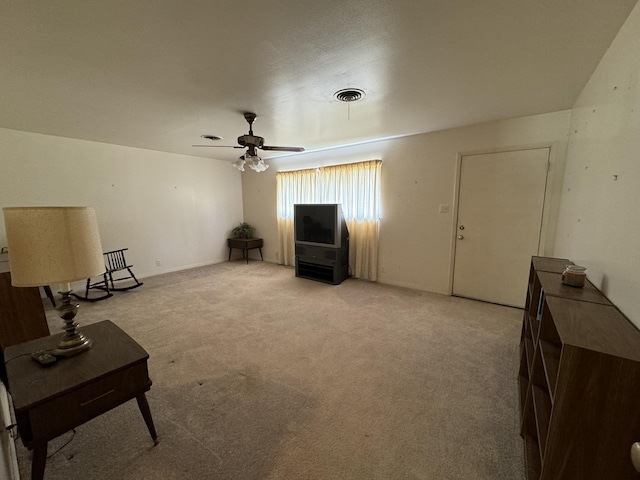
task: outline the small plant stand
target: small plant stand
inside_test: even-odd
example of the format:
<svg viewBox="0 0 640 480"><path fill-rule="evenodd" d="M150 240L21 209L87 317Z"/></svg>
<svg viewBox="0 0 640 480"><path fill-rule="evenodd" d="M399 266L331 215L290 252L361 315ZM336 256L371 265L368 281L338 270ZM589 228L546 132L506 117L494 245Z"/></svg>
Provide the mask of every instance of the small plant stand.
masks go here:
<svg viewBox="0 0 640 480"><path fill-rule="evenodd" d="M248 251L252 249L259 249L261 259L263 262L263 257L261 249L263 245L263 239L259 238L244 239L242 238L228 238L229 255L228 259L230 262L231 258L232 248L241 249L243 252L243 258L245 258L247 265L249 258Z"/></svg>

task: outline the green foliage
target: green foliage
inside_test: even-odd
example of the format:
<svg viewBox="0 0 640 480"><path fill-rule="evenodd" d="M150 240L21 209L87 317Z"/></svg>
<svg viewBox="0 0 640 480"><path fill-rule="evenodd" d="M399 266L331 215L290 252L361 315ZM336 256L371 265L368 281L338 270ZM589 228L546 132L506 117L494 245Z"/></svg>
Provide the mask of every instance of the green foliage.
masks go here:
<svg viewBox="0 0 640 480"><path fill-rule="evenodd" d="M242 222L232 229L231 233L233 238L242 238L246 239L253 238L255 230L255 228L245 222Z"/></svg>

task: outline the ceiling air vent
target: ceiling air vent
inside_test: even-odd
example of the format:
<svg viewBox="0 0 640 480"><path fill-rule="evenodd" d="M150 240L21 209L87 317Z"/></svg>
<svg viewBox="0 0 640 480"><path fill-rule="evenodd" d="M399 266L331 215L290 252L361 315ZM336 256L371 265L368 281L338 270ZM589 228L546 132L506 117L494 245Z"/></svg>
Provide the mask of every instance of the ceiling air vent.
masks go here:
<svg viewBox="0 0 640 480"><path fill-rule="evenodd" d="M334 94L335 98L339 101L348 103L360 100L364 97L365 93L363 90L352 88L343 89L338 91Z"/></svg>

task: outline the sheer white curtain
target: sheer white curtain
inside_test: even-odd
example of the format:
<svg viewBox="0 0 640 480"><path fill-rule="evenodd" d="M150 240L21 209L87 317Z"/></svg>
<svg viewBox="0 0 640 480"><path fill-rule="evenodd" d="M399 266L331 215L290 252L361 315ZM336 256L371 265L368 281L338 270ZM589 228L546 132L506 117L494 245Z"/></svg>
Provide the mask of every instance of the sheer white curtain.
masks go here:
<svg viewBox="0 0 640 480"><path fill-rule="evenodd" d="M309 169L305 170L286 172L279 172L276 174L277 188L277 217L279 248L279 256L280 264L287 265L295 265L294 234L294 204L301 203L317 203L317 197L318 169Z"/></svg>
<svg viewBox="0 0 640 480"><path fill-rule="evenodd" d="M382 162L378 159L373 161L319 168L315 170L305 170L290 172L281 172L277 174L279 247L281 264L290 265L295 264L293 214L293 204L298 203L341 203L350 236L350 247L349 251L351 274L356 277L371 280L377 280L379 224L380 220L380 179Z"/></svg>

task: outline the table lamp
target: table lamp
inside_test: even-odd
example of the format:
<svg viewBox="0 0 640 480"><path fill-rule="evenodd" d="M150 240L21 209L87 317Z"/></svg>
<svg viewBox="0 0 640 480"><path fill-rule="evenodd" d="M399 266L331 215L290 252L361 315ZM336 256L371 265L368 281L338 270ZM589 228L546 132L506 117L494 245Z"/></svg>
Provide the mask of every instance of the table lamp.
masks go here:
<svg viewBox="0 0 640 480"><path fill-rule="evenodd" d="M65 332L52 355L65 357L75 355L84 351L91 347L92 342L75 328L79 325L74 321L79 305L71 302L71 282L86 279L103 273L105 269L102 247L95 212L91 207L11 207L3 208L9 254L12 284L16 287L30 287L59 284L61 303L56 309L65 323Z"/></svg>

